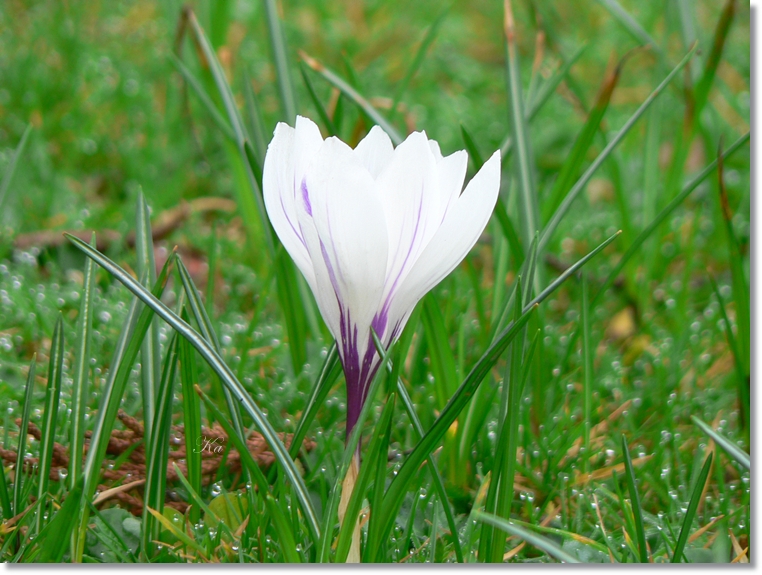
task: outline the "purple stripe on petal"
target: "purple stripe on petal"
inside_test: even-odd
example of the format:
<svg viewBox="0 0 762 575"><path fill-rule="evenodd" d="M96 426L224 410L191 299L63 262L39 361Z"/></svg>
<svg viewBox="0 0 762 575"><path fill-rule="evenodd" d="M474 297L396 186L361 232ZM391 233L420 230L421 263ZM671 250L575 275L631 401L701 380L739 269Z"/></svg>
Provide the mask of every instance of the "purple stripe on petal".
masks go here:
<svg viewBox="0 0 762 575"><path fill-rule="evenodd" d="M312 210L311 203L309 197L309 193L306 182L306 179L302 179L301 186L301 194L305 209L308 215L312 216Z"/></svg>

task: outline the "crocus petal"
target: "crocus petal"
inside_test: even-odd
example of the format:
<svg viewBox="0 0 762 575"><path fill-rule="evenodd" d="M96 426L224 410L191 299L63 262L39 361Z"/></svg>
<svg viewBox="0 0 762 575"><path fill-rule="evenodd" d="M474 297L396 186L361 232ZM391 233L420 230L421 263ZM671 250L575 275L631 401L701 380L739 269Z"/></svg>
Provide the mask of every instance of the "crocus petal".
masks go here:
<svg viewBox="0 0 762 575"><path fill-rule="evenodd" d="M461 150L440 159L437 164L437 168L441 196L440 196L443 208L442 213L442 221L449 210L455 203L458 199L462 190L467 168L468 156L466 152Z"/></svg>
<svg viewBox="0 0 762 575"><path fill-rule="evenodd" d="M374 126L366 136L359 142L354 151L359 161L369 172L374 179L378 177L381 172L389 162L394 151L393 145L389 137L383 129L378 126Z"/></svg>
<svg viewBox="0 0 762 575"><path fill-rule="evenodd" d="M304 238L299 226L295 203L305 171L323 141L317 126L308 119L298 117L296 130L281 122L276 127L274 137L268 147L263 170L263 192L265 207L271 222L279 238L311 286L314 286L314 273Z"/></svg>
<svg viewBox="0 0 762 575"><path fill-rule="evenodd" d="M442 224L408 274L393 301L389 313L389 322L392 330L391 337L397 337L417 302L455 268L464 258L476 242L484 229L495 207L500 185L500 155L499 150L485 163L447 213Z"/></svg>
<svg viewBox="0 0 762 575"><path fill-rule="evenodd" d="M382 293L386 269L388 240L382 206L375 189L375 183L367 169L360 165L352 150L336 138L329 138L324 142L307 172L305 189L309 202L310 214L306 204L300 207L299 215L320 291L335 294L341 313L351 316L352 323L357 327L357 343L364 353L368 341L370 325ZM330 321L333 334L339 342L353 334L342 333L342 329L335 331L336 321ZM335 308L329 311L335 314Z"/></svg>

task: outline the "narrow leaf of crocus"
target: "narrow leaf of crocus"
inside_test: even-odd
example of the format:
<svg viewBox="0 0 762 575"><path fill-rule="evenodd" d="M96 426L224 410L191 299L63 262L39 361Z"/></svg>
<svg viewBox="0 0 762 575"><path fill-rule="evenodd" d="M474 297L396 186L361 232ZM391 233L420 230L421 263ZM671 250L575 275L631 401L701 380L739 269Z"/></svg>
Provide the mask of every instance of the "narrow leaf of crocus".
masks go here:
<svg viewBox="0 0 762 575"><path fill-rule="evenodd" d="M552 216L543 230L540 239L539 251L542 253L561 220L564 218L573 202L600 166L627 134L631 128L688 62L698 47L694 46L681 61L648 97L622 127L569 191L566 196Z"/></svg>
<svg viewBox="0 0 762 575"><path fill-rule="evenodd" d="M676 546L671 561L673 563L678 563L682 562L684 549L689 537L691 526L697 510L709 473L713 459L713 452L710 452L702 468L696 481L688 507L686 512Z"/></svg>
<svg viewBox="0 0 762 575"><path fill-rule="evenodd" d="M374 427L370 442L365 452L365 462L360 468L346 512L343 523L340 527L336 549L335 563L345 563L348 555L359 512L374 470L383 460L385 472L388 451L384 447L383 439L392 420L395 402L395 394L393 393L388 396L381 414Z"/></svg>
<svg viewBox="0 0 762 575"><path fill-rule="evenodd" d="M27 376L22 416L22 421L19 433L15 471L13 502L13 514L19 514L25 505L26 502L23 496L22 486L26 483L24 467L24 461L26 450L29 420L32 407L34 391L34 384L36 368L36 352L30 362L29 370Z"/></svg>
<svg viewBox="0 0 762 575"><path fill-rule="evenodd" d="M364 98L358 91L332 71L313 58L300 50L300 55L307 65L322 76L362 109L367 115L387 133L395 145L399 144L404 140L399 133L383 115Z"/></svg>
<svg viewBox="0 0 762 575"><path fill-rule="evenodd" d="M641 563L648 563L648 551L646 546L645 531L643 521L643 515L636 481L631 458L627 443L626 438L623 434L621 439L625 465L626 477L631 500L640 560Z"/></svg>
<svg viewBox="0 0 762 575"><path fill-rule="evenodd" d="M159 316L191 343L221 380L234 394L236 399L251 416L273 452L276 460L281 465L292 484L300 503L313 539L317 541L320 537L320 532L313 507L302 478L282 442L259 407L250 397L232 371L204 338L172 311L155 296L149 292L129 274L110 259L77 238L68 234L64 234L73 244L109 272Z"/></svg>
<svg viewBox="0 0 762 575"><path fill-rule="evenodd" d="M87 385L91 350L93 311L93 295L95 283L95 263L88 258L85 264L85 269L78 323L78 327L76 343L74 373L72 387L70 429L70 450L69 477L70 485L76 484L80 474L84 450L85 412L87 407L88 393ZM91 239L91 246L95 247L95 233Z"/></svg>
<svg viewBox="0 0 762 575"><path fill-rule="evenodd" d="M443 481L435 462L428 458L427 465L430 472L439 500L442 504L449 527L457 561L463 564L464 558L457 528L454 519L454 515L449 502ZM402 401L402 403L412 423L418 439L424 436L424 429L416 412L415 407L401 379L397 377L397 391Z"/></svg>
<svg viewBox="0 0 762 575"><path fill-rule="evenodd" d="M312 387L312 391L305 408L292 437L292 441L289 451L291 457L295 458L301 448L302 443L312 422L315 418L319 409L323 406L331 388L341 374L341 366L335 341L329 350L322 368L317 380Z"/></svg>
<svg viewBox="0 0 762 575"><path fill-rule="evenodd" d="M434 388L438 403L437 408L441 409L446 403L458 386L455 361L450 344L447 337L447 329L438 304L432 294L428 294L423 298L422 316L425 334L431 359L431 367L434 377Z"/></svg>
<svg viewBox="0 0 762 575"><path fill-rule="evenodd" d="M323 522L323 536L318 551L317 562L324 563L329 560L333 529L338 510L343 479L346 475L352 460L356 454L362 428L371 411L375 396L380 385L381 378L379 374L385 370L390 357L388 353L383 355L378 371L370 383L366 399L354 427L347 438L345 448L337 474L338 479L330 495L328 504L325 508Z"/></svg>
<svg viewBox="0 0 762 575"><path fill-rule="evenodd" d="M0 209L2 207L17 167L18 162L24 151L28 140L29 134L31 133L32 125L28 124L23 133L18 145L14 151L10 164L5 169L2 180L0 182Z"/></svg>
<svg viewBox="0 0 762 575"><path fill-rule="evenodd" d="M178 357L178 334L174 331L170 338L157 393L157 401L150 442L146 443L146 480L144 494L144 507L142 533L143 537L143 554L150 559L155 555L156 551L153 541L159 538L159 526L147 512L148 509L154 509L161 515L164 510L164 502L166 483L166 473L168 457L172 410L174 381L175 383ZM178 307L182 308L182 298Z"/></svg>
<svg viewBox="0 0 762 575"><path fill-rule="evenodd" d="M703 421L695 416L691 416L692 421L718 445L723 448L729 456L746 469L750 471L751 465L750 456L743 451L731 440L719 432L715 430Z"/></svg>
<svg viewBox="0 0 762 575"><path fill-rule="evenodd" d="M474 515L477 520L490 524L512 535L523 539L529 543L561 561L568 563L580 563L579 559L562 550L556 543L549 539L521 528L509 521L480 511L475 511Z"/></svg>
<svg viewBox="0 0 762 575"><path fill-rule="evenodd" d="M201 469L201 454L196 443L201 437L201 415L199 399L194 389L194 385L198 382L198 371L194 352L186 339L180 337L179 346L180 375L182 388L183 410L183 418L185 437L187 469L189 483L196 493L200 492L202 484ZM190 512L190 518L194 525L200 517L200 509L198 505L192 505ZM185 322L189 322L187 311L183 309L182 318Z"/></svg>
<svg viewBox="0 0 762 575"><path fill-rule="evenodd" d="M63 320L60 313L54 329L51 343L50 356L43 422L41 426L42 435L39 459L39 472L37 499L42 500L47 496L54 444L62 379L64 348ZM41 531L44 525L47 506L43 505L38 511L36 526L37 532Z"/></svg>
<svg viewBox="0 0 762 575"><path fill-rule="evenodd" d="M152 321L141 347L141 382L142 404L144 420L144 436L148 445L150 443L157 393L157 387L160 376L160 347L158 327L158 323ZM136 238L137 272L139 277L143 278L144 285L150 288L154 284L156 275L152 233L150 220L149 209L142 191L138 195L136 214Z"/></svg>

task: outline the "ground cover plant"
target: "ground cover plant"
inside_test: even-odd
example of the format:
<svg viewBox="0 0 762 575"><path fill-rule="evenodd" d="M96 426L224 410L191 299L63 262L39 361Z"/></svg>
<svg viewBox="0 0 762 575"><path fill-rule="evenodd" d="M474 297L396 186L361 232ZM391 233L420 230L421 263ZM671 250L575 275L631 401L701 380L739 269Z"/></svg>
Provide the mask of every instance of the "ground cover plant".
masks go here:
<svg viewBox="0 0 762 575"><path fill-rule="evenodd" d="M343 562L353 555L356 518L361 526L359 554L363 562L746 562L750 561L749 8L735 1L662 3L505 1L399 4L382 2L195 2L31 3L11 0L0 5L0 244L1 561L9 562ZM446 153L468 150L468 181L497 148L501 151L501 190L489 224L465 260L418 304L396 343L375 342L382 364L346 444L347 399L336 345L301 274L273 232L262 198L263 159L277 121L293 124L298 113L354 146L377 124L397 143L422 128ZM342 496L342 483L359 443L363 458L351 497Z"/></svg>

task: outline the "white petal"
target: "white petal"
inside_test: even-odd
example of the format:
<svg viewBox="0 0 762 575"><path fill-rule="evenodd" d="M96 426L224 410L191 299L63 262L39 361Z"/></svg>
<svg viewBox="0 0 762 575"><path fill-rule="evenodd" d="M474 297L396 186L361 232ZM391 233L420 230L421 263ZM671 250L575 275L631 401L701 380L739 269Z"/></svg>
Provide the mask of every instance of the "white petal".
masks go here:
<svg viewBox="0 0 762 575"><path fill-rule="evenodd" d="M397 326L400 331L418 301L456 267L468 253L476 242L487 224L496 204L500 185L500 155L498 150L485 164L469 183L463 193L448 212L442 224L408 274L398 293L393 298L389 315L390 328Z"/></svg>
<svg viewBox="0 0 762 575"><path fill-rule="evenodd" d="M296 131L285 123L277 123L273 139L270 143L265 157L263 173L263 192L265 207L271 222L280 240L307 280L310 285L314 284L314 273L304 239L300 230L295 204L295 194L294 183L296 179L294 153Z"/></svg>
<svg viewBox="0 0 762 575"><path fill-rule="evenodd" d="M392 156L394 150L393 145L389 137L383 129L378 126L374 126L366 136L359 143L355 149L355 153L360 162L370 173L375 180L388 163Z"/></svg>
<svg viewBox="0 0 762 575"><path fill-rule="evenodd" d="M459 197L463 188L463 184L467 170L468 156L466 152L461 150L441 159L438 163L437 166L441 196L441 200L443 207L443 218Z"/></svg>
<svg viewBox="0 0 762 575"><path fill-rule="evenodd" d="M433 140L429 140L429 145L433 155L436 161L439 162L443 157L440 147L437 141Z"/></svg>
<svg viewBox="0 0 762 575"><path fill-rule="evenodd" d="M424 132L415 132L396 148L389 163L377 180L378 188L386 218L389 240L387 274L384 301L389 301L391 296L399 287L412 266L441 223L443 210L435 160Z"/></svg>
<svg viewBox="0 0 762 575"><path fill-rule="evenodd" d="M358 346L364 351L368 343L370 326L379 304L386 272L388 238L382 206L375 190L375 183L369 172L359 164L352 150L335 138L328 138L321 147L305 177L308 200L298 206L300 220L315 271L318 301L325 319L337 340L341 341L340 323L336 315L341 307L358 329ZM338 306L331 302L331 298L338 301Z"/></svg>

